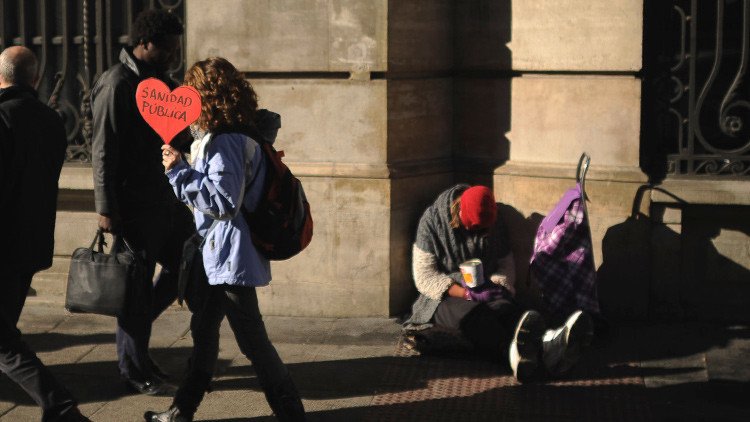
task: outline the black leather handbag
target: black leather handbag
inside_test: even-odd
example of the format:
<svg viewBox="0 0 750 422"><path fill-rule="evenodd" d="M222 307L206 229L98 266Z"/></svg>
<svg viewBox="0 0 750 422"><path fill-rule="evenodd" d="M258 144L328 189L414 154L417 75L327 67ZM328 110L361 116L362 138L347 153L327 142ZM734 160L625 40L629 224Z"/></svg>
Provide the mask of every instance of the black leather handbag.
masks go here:
<svg viewBox="0 0 750 422"><path fill-rule="evenodd" d="M121 316L137 311L139 301L148 284L145 279L145 268L140 258L121 236L114 236L112 248L109 255L104 253L104 234L100 228L89 248L77 248L72 254L65 300L65 308L71 312L91 313L112 316ZM98 249L93 249L98 242Z"/></svg>

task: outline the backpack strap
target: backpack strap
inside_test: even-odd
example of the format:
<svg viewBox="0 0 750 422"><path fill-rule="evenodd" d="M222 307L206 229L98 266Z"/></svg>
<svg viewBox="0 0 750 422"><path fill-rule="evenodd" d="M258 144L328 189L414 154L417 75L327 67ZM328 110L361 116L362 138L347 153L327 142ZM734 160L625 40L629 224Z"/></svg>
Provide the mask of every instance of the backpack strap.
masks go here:
<svg viewBox="0 0 750 422"><path fill-rule="evenodd" d="M268 166L270 165L267 161L265 148L263 144L267 144L271 145L254 126L247 126L242 128L241 133L253 140L260 146L261 161L266 161L266 173L268 170ZM243 192L243 199L240 203L242 210L246 211L244 204L244 198L260 173L260 171L256 171L254 175L246 181Z"/></svg>

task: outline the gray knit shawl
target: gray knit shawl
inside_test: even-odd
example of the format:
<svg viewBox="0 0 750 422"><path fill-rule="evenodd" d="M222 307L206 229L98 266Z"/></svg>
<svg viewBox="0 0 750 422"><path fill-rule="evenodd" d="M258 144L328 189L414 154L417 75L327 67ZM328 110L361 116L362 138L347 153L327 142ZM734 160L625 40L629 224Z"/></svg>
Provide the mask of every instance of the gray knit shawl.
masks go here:
<svg viewBox="0 0 750 422"><path fill-rule="evenodd" d="M496 229L484 236L461 228L454 229L450 225L451 218L450 209L452 202L462 194L470 185L458 184L441 193L433 204L425 210L419 222L415 244L422 250L436 256L441 271L448 274L459 272L459 265L464 261L475 258L481 259L484 267L485 279L497 269L498 251L498 234ZM506 250L503 255L507 254Z"/></svg>
<svg viewBox="0 0 750 422"><path fill-rule="evenodd" d="M459 265L466 260L477 258L482 260L484 270L485 280L489 280L489 276L497 270L498 259L508 254L509 248L506 238L504 226L498 216L496 226L485 236L466 230L462 227L455 229L450 226L451 217L450 210L452 202L462 194L470 185L458 184L441 193L431 206L426 209L419 222L415 243L418 248L436 256L440 271L451 276L456 282L460 282ZM405 329L416 329L427 328L432 317L440 302L420 294L412 309L412 314L405 324Z"/></svg>

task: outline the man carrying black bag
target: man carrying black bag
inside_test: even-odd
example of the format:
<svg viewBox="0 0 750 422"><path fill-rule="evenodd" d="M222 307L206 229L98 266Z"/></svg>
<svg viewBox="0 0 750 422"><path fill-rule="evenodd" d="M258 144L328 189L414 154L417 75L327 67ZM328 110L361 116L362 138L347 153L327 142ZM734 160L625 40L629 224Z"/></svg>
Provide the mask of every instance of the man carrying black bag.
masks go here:
<svg viewBox="0 0 750 422"><path fill-rule="evenodd" d="M76 402L68 391L57 382L52 374L22 340L20 331L16 327L34 273L51 266L53 250L58 182L67 144L64 126L59 116L38 100L33 86L37 80L37 61L33 53L25 47L13 46L0 53L0 172L0 210L2 221L8 222L3 229L3 241L9 247L0 259L0 268L4 270L0 298L0 371L22 387L42 409L42 421L88 421L79 412Z"/></svg>
<svg viewBox="0 0 750 422"><path fill-rule="evenodd" d="M151 359L149 349L152 322L177 298L177 281L183 243L195 232L191 212L175 196L164 173L160 160L163 141L141 116L135 103L135 90L140 81L151 77L157 78L173 89L177 85L165 74L179 50L183 27L177 16L162 9L144 10L133 23L131 36L132 46L123 48L120 53L119 62L103 73L94 85L91 93L93 118L92 163L96 212L100 214L99 226L103 231L122 236L144 260L147 280L151 280L157 262L163 267L152 287L149 284L146 299L139 303L143 309L128 309L127 313L118 317L116 336L119 372L122 378L129 387L142 394L155 395L170 394L173 389L164 379L168 377ZM172 145L189 140L189 133L183 132L187 137L178 135Z"/></svg>

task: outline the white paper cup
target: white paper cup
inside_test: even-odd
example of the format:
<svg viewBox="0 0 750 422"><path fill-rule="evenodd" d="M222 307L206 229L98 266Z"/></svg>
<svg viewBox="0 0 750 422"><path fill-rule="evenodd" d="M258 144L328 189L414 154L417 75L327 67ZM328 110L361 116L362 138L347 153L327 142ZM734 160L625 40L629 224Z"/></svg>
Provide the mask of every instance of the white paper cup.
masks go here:
<svg viewBox="0 0 750 422"><path fill-rule="evenodd" d="M471 288L475 288L481 286L484 282L483 264L480 259L472 259L462 263L459 267L466 285Z"/></svg>

